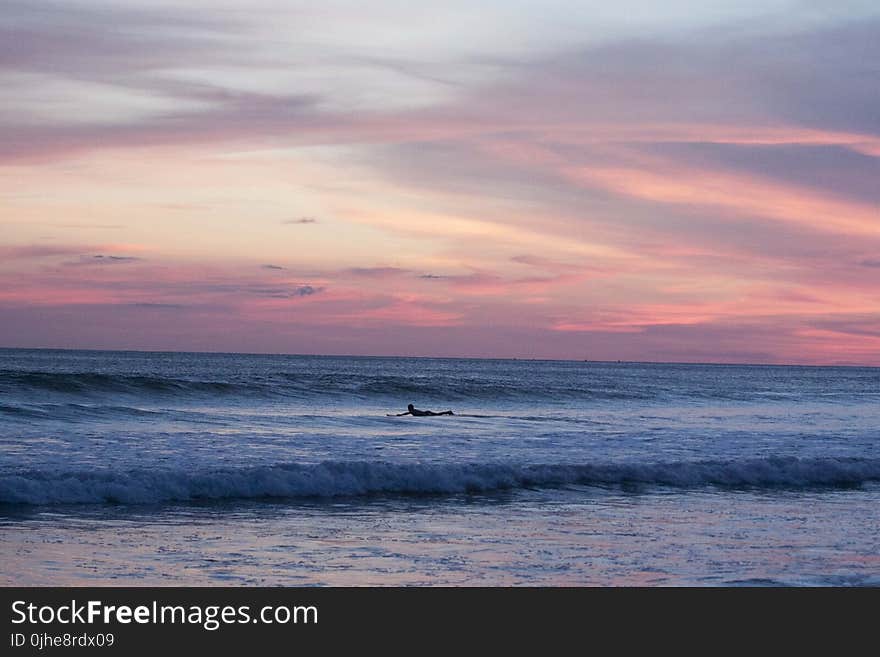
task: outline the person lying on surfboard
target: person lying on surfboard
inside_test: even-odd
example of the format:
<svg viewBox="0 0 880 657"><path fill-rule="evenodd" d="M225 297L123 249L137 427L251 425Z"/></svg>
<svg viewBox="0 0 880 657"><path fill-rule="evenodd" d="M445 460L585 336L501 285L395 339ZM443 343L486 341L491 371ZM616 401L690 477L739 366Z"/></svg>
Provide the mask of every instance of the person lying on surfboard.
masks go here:
<svg viewBox="0 0 880 657"><path fill-rule="evenodd" d="M397 414L394 416L403 416L407 415L418 416L430 416L453 415L455 414L450 410L439 412L435 412L428 410L420 410L415 408L411 402L408 406L408 411L403 413Z"/></svg>

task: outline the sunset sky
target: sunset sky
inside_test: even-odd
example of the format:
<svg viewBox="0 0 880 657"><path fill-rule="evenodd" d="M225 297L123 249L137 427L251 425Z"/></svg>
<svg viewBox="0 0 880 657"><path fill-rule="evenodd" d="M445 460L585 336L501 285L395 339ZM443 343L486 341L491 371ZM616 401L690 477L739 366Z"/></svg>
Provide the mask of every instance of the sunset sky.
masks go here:
<svg viewBox="0 0 880 657"><path fill-rule="evenodd" d="M880 4L875 2L653 0L444 2L284 2L261 0L4 0L0 26L0 346L348 354L880 365Z"/></svg>

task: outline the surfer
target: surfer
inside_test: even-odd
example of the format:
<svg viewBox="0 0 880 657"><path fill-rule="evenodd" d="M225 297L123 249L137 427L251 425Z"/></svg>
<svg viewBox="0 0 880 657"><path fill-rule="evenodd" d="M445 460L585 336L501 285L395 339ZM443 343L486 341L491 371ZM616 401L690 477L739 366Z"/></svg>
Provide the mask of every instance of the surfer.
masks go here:
<svg viewBox="0 0 880 657"><path fill-rule="evenodd" d="M435 412L428 410L420 410L415 408L413 404L410 403L406 412L394 415L397 416L402 416L409 415L421 417L424 416L433 416L454 415L454 413L450 410L439 412Z"/></svg>

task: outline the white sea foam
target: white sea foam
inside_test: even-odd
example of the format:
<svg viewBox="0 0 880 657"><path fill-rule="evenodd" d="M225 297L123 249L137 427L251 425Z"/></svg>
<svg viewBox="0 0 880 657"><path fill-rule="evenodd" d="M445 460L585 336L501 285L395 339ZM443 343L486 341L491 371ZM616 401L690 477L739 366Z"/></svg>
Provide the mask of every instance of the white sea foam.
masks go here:
<svg viewBox="0 0 880 657"><path fill-rule="evenodd" d="M665 486L685 489L705 487L804 488L830 486L856 486L880 479L880 459L852 458L764 458L744 460L580 465L521 465L490 463L446 464L369 462L327 462L316 464L280 464L269 466L191 471L180 469L138 469L123 471L35 471L0 475L0 504L126 503L130 504L268 497L282 498L356 496L383 494L443 494L568 485L625 486Z"/></svg>

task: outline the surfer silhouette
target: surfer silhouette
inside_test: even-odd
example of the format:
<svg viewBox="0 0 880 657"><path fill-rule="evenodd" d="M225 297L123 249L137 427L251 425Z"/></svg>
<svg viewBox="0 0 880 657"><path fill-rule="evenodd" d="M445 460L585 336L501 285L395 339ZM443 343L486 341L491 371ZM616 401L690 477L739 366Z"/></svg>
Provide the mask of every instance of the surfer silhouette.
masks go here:
<svg viewBox="0 0 880 657"><path fill-rule="evenodd" d="M410 403L406 412L394 415L397 416L402 416L409 415L421 417L424 416L431 416L454 415L454 413L450 410L439 412L435 412L428 410L420 410L415 408L413 404Z"/></svg>

